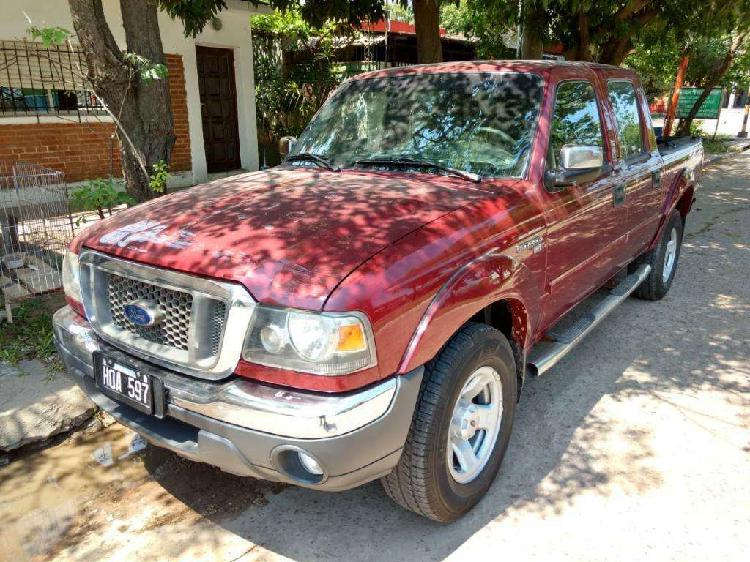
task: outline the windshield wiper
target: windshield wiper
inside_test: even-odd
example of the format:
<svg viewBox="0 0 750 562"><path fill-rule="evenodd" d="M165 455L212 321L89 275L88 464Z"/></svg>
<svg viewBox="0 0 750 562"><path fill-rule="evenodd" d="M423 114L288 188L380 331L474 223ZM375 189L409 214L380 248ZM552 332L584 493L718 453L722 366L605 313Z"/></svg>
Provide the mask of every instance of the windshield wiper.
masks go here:
<svg viewBox="0 0 750 562"><path fill-rule="evenodd" d="M361 165L384 166L393 165L401 167L426 168L431 168L445 173L451 175L456 176L475 183L481 182L481 176L477 174L457 169L433 162L406 157L376 157L367 159L359 159L354 161L353 165Z"/></svg>
<svg viewBox="0 0 750 562"><path fill-rule="evenodd" d="M283 162L311 162L330 171L340 171L340 168L335 166L326 158L317 154L306 152L301 152L287 157Z"/></svg>

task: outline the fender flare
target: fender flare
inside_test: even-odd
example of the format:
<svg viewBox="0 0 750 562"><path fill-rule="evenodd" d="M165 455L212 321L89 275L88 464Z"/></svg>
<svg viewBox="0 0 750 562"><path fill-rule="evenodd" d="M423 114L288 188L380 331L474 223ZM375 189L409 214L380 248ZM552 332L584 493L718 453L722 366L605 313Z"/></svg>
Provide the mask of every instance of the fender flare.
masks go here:
<svg viewBox="0 0 750 562"><path fill-rule="evenodd" d="M538 318L539 298L529 298L536 293L530 289L530 283L535 283L528 268L512 255L493 250L478 257L459 268L437 292L425 311L406 348L398 369L398 373L405 373L415 365L421 365L433 358L450 338L474 315L489 305L501 301L507 301L511 307L513 324L512 329L513 339L523 350L528 347L532 333L531 318Z"/></svg>

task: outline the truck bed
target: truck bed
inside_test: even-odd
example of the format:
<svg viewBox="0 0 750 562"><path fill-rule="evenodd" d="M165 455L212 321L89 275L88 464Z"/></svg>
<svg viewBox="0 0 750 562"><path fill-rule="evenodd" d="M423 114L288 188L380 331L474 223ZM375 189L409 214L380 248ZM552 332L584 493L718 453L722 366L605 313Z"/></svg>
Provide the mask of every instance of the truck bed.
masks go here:
<svg viewBox="0 0 750 562"><path fill-rule="evenodd" d="M658 142L658 149L664 161L665 167L673 163L701 155L702 159L702 140L697 137L687 136L685 137L677 137Z"/></svg>

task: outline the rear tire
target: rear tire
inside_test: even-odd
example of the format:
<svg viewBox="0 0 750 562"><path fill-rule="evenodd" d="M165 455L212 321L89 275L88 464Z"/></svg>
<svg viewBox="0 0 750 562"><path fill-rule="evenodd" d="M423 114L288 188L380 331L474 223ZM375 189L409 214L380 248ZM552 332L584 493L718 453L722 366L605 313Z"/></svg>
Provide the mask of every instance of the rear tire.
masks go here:
<svg viewBox="0 0 750 562"><path fill-rule="evenodd" d="M673 211L665 227L661 238L655 247L637 260L634 265L649 264L651 267L651 272L633 294L637 297L648 300L660 300L666 295L672 284L677 268L683 235L684 225L681 215L677 211Z"/></svg>
<svg viewBox="0 0 750 562"><path fill-rule="evenodd" d="M470 323L453 336L436 358L427 364L409 433L399 462L393 472L381 480L386 493L399 505L420 515L441 522L454 521L472 509L484 495L496 476L509 442L517 395L517 381L514 358L510 344L500 331L483 324Z"/></svg>

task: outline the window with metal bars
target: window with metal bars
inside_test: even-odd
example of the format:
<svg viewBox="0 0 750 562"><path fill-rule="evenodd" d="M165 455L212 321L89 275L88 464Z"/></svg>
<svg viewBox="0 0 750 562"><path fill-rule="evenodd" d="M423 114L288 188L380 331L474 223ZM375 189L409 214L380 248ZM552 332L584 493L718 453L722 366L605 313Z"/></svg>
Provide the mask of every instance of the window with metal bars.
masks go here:
<svg viewBox="0 0 750 562"><path fill-rule="evenodd" d="M72 117L80 120L85 117L95 115L106 115L103 105L94 94L86 78L86 64L82 52L76 47L70 44L45 46L40 43L25 41L0 41L0 119L4 116L41 116L52 115Z"/></svg>

